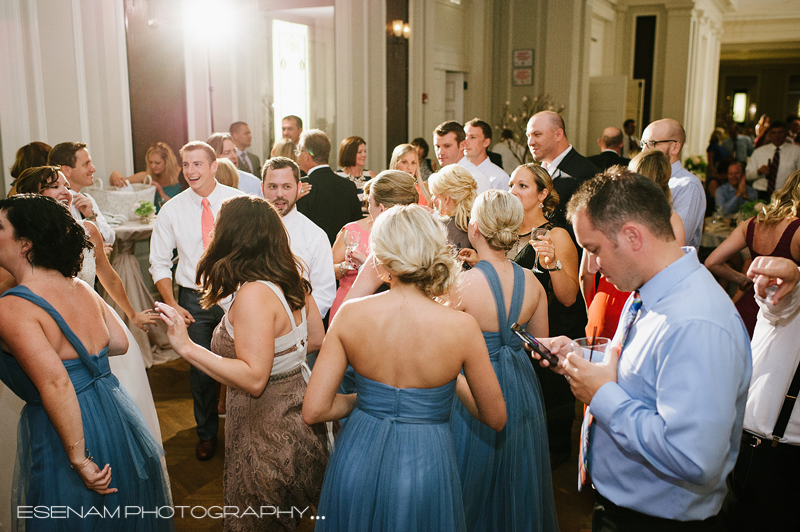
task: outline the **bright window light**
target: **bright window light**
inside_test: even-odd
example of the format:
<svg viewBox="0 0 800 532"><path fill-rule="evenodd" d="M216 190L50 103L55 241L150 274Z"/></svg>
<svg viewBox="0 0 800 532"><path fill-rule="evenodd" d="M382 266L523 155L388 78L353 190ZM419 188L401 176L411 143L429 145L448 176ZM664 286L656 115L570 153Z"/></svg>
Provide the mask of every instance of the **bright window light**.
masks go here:
<svg viewBox="0 0 800 532"><path fill-rule="evenodd" d="M734 94L733 101L733 109L732 113L734 122L741 123L745 121L746 112L747 108L747 93L742 92L738 92Z"/></svg>
<svg viewBox="0 0 800 532"><path fill-rule="evenodd" d="M274 110L275 138L279 140L282 136L281 125L281 118L288 115L297 115L303 120L304 128L309 129L313 127L308 120L310 113L309 70L309 26L273 19L273 58Z"/></svg>
<svg viewBox="0 0 800 532"><path fill-rule="evenodd" d="M184 0L184 23L188 32L196 43L217 44L224 43L235 34L234 11L229 1L198 0Z"/></svg>

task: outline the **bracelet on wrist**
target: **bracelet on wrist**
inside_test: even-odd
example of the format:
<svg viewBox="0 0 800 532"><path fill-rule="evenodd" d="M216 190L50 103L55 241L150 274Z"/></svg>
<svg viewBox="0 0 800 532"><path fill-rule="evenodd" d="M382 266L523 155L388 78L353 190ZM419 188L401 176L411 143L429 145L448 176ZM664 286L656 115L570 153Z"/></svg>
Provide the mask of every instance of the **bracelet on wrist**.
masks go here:
<svg viewBox="0 0 800 532"><path fill-rule="evenodd" d="M70 466L73 470L78 471L84 468L90 464L88 463L93 463L94 459L91 455L90 451L85 447L85 457L83 461L79 464L74 464L70 462Z"/></svg>

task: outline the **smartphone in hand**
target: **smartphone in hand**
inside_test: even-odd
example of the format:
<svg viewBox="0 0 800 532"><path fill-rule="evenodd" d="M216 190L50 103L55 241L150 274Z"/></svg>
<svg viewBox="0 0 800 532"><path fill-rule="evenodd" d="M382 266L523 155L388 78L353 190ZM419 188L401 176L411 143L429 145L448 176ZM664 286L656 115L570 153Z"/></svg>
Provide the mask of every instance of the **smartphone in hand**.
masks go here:
<svg viewBox="0 0 800 532"><path fill-rule="evenodd" d="M511 325L511 329L522 341L526 343L537 353L543 358L548 361L551 366L555 366L558 365L559 361L558 357L554 355L542 344L537 340L525 329L516 323Z"/></svg>

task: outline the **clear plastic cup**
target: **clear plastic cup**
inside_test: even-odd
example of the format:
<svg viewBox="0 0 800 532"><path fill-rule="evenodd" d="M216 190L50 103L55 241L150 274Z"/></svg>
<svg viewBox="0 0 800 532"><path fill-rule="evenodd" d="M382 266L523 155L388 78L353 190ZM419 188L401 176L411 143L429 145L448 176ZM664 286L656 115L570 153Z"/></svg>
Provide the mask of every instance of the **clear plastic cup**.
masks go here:
<svg viewBox="0 0 800 532"><path fill-rule="evenodd" d="M594 338L594 345L591 337L583 337L574 340L572 343L573 353L580 354L582 353L584 359L596 364L602 363L605 359L606 351L610 344L610 338L598 337Z"/></svg>

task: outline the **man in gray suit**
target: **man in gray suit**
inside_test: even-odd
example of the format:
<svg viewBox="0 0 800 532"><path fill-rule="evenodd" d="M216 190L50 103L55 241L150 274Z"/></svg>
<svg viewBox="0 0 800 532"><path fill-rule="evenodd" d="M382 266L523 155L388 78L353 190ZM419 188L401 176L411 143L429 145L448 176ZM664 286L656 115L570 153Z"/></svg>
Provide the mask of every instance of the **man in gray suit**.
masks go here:
<svg viewBox="0 0 800 532"><path fill-rule="evenodd" d="M259 158L255 155L245 150L250 147L252 136L249 126L243 122L240 121L232 123L229 130L235 145L238 158L238 167L239 169L257 176L261 175L261 167Z"/></svg>

